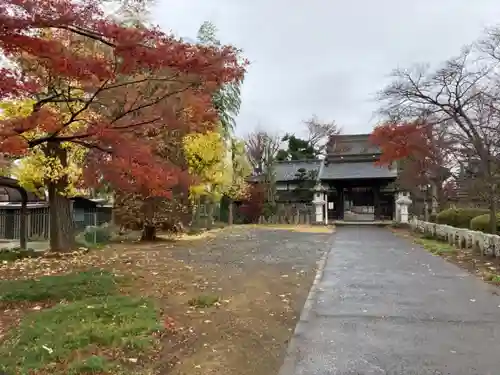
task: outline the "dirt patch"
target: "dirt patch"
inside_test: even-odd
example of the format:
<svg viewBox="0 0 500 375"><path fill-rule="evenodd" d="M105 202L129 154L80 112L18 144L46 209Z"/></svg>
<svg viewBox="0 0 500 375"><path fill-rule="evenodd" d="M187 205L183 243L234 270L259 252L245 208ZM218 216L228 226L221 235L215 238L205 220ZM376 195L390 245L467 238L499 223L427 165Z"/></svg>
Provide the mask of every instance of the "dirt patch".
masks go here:
<svg viewBox="0 0 500 375"><path fill-rule="evenodd" d="M194 241L164 242L145 245L121 244L66 259L29 259L1 264L0 279L29 278L99 267L120 275L132 276L133 280L120 288L122 293L153 298L161 309L165 327L169 330L164 336L162 352L139 360L137 374L205 375L210 374L227 375L276 374L282 362L283 356L315 275L316 263L332 238L331 233L308 233L253 227L227 228ZM0 304L0 336L22 317L26 308L13 308Z"/></svg>
<svg viewBox="0 0 500 375"><path fill-rule="evenodd" d="M453 251L446 250L444 251L431 251L436 255L438 255L464 269L491 284L500 286L500 259L492 256L483 256L478 252L471 249L461 249L439 241L426 239L425 241L435 243L430 247L438 249L441 243L453 249ZM395 234L406 237L413 240L421 238L417 233L414 233L407 229L393 229L392 230ZM428 248L424 242L423 247Z"/></svg>

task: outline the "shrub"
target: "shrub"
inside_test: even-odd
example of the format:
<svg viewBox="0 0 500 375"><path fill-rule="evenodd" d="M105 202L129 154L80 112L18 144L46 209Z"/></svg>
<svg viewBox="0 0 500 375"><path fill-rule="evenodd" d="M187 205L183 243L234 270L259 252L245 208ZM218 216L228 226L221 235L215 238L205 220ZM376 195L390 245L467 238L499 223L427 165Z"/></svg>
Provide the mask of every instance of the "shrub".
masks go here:
<svg viewBox="0 0 500 375"><path fill-rule="evenodd" d="M470 229L487 233L491 233L489 221L490 219L490 215L488 214L484 214L471 219L470 225ZM500 213L498 214L497 215L497 233L499 233L500 231Z"/></svg>
<svg viewBox="0 0 500 375"><path fill-rule="evenodd" d="M483 209L471 208L455 209L451 208L453 209L448 209L441 212L437 215L437 223L442 224L453 226L459 228L470 228L470 223L472 219L478 216L483 215L488 213L488 210Z"/></svg>
<svg viewBox="0 0 500 375"><path fill-rule="evenodd" d="M104 244L108 243L111 239L112 235L111 229L107 226L90 226L85 229L84 234L84 239L86 243L91 244Z"/></svg>
<svg viewBox="0 0 500 375"><path fill-rule="evenodd" d="M240 213L243 215L245 223L257 223L260 216L264 214L265 200L265 186L262 184L256 184L251 187L247 198L242 204L240 208Z"/></svg>

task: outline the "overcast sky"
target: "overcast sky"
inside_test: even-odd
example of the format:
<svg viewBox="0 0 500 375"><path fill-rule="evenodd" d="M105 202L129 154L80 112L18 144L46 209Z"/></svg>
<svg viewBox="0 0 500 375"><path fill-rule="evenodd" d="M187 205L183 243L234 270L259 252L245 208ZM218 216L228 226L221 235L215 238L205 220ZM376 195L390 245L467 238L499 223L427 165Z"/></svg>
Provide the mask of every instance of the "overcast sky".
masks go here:
<svg viewBox="0 0 500 375"><path fill-rule="evenodd" d="M258 127L281 132L302 132L302 121L315 114L323 120L335 120L346 133L370 132L375 122L373 111L378 107L373 95L383 87L391 70L420 62L437 63L459 52L461 46L476 39L485 27L500 23L500 0L300 0L159 0L153 15L155 23L182 36L195 38L200 25L207 19L217 26L219 40L243 49L246 57L251 61L242 91L242 109L237 121L237 134L243 135Z"/></svg>

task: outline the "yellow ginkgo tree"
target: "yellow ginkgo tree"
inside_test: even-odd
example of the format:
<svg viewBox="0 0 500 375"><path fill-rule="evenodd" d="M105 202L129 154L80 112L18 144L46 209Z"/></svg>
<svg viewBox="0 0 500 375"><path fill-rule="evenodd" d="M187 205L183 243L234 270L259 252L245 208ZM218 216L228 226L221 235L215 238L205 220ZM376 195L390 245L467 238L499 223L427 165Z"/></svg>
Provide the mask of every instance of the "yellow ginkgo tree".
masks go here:
<svg viewBox="0 0 500 375"><path fill-rule="evenodd" d="M190 173L198 179L198 182L190 187L190 195L197 208L197 217L199 220L199 206L202 199L206 199L208 206L209 226L211 222L214 203L218 202L224 194L226 190L231 184L231 161L225 141L219 132L213 131L204 133L193 133L186 136L183 142L184 151Z"/></svg>
<svg viewBox="0 0 500 375"><path fill-rule="evenodd" d="M61 147L68 156L68 162L65 166L60 158L51 155L44 146L37 146L29 149L27 153L13 165L10 171L11 175L18 179L21 186L28 191L33 192L41 196L45 196L45 191L44 187L50 182L57 183L64 181L64 189L63 193L68 196L75 195L78 190L78 183L82 174L82 166L84 162L87 151L87 149L74 143L62 142ZM0 103L0 120L11 118L27 117L33 112L34 100L27 99L22 101L5 101ZM31 132L24 133L27 139L43 136L42 131L43 127L39 127ZM64 113L61 109L53 105L53 110ZM73 127L80 126L76 122Z"/></svg>
<svg viewBox="0 0 500 375"><path fill-rule="evenodd" d="M184 140L184 149L190 173L198 178L199 182L191 187L190 191L193 201L198 205L203 197L208 201L210 223L214 203L219 202L223 195L229 199L229 224L233 223L233 202L245 198L248 191L248 185L246 180L250 173L251 169L245 154L244 143L236 139L226 140L220 132L213 132L189 134Z"/></svg>

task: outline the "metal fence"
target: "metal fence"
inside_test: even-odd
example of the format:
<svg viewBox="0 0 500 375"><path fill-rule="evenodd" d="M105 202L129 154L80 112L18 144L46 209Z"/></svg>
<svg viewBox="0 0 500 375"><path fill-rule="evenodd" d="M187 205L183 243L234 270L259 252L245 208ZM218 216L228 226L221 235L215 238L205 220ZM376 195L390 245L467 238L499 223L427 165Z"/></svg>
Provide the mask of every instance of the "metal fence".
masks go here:
<svg viewBox="0 0 500 375"><path fill-rule="evenodd" d="M50 231L50 219L48 207L29 209L26 218L26 226L27 236L30 241L35 241L48 240ZM20 239L20 223L21 215L19 210L0 210L0 239L15 240ZM73 218L75 227L77 232L83 231L87 226L97 226L110 221L110 215L93 208L74 210Z"/></svg>

